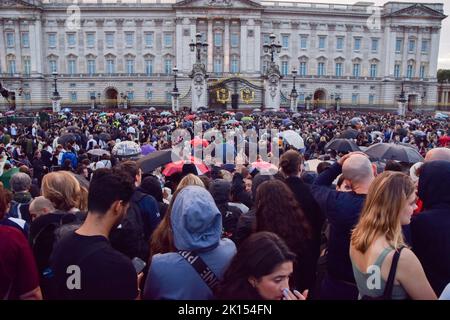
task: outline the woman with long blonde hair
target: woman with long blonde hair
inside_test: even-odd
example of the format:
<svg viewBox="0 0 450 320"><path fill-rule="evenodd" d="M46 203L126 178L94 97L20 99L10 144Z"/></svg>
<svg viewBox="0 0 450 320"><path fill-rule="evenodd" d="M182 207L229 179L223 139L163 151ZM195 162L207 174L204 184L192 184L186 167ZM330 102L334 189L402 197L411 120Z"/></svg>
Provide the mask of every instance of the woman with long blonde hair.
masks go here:
<svg viewBox="0 0 450 320"><path fill-rule="evenodd" d="M172 209L173 204L179 192L184 188L188 186L194 185L204 187L204 184L201 179L193 174L187 174L180 182L176 190L171 199L168 209L160 223L153 233L150 242L150 257L149 262L151 262L151 257L156 254L160 253L175 252L176 250L173 241L173 232L172 232L170 216Z"/></svg>
<svg viewBox="0 0 450 320"><path fill-rule="evenodd" d="M410 223L412 214L416 207L416 196L414 184L408 176L399 172L384 172L375 179L371 185L358 223L352 233L351 239L350 252L355 279L361 297L381 298L400 300L409 298L414 299L437 299L427 279L423 269L418 259L412 251L406 247L402 232L402 226ZM395 274L391 296L384 296L386 285L391 269L395 252L399 256Z"/></svg>

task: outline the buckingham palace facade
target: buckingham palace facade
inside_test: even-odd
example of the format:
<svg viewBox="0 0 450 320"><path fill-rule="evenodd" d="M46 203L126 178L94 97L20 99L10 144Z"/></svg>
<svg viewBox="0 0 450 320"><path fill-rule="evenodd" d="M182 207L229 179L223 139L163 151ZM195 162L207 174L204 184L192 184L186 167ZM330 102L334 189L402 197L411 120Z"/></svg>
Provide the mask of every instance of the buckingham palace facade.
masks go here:
<svg viewBox="0 0 450 320"><path fill-rule="evenodd" d="M190 107L192 91L190 74L196 59L196 52L190 50L190 44L200 32L202 42L208 43L207 49L201 52L201 60L204 64L208 75L209 105L218 104L220 89L247 93L239 96L239 108L264 108L264 77L272 55L262 47L271 41L270 34L275 35L280 47L273 56L281 74L281 104L288 106L293 83L292 69L297 70L295 82L299 108L309 101L325 108L335 105L395 109L402 85L411 108L433 108L438 102L438 85L436 79L441 23L445 17L442 4L388 2L384 6L374 7L369 3L359 2L355 4L313 4L308 2L227 0L0 0L0 79L4 86L16 92L17 109L39 108L50 105L56 77L62 105L86 107L95 106L170 107L174 82L173 70L176 65L180 105ZM231 107L230 99L220 102L227 108Z"/></svg>

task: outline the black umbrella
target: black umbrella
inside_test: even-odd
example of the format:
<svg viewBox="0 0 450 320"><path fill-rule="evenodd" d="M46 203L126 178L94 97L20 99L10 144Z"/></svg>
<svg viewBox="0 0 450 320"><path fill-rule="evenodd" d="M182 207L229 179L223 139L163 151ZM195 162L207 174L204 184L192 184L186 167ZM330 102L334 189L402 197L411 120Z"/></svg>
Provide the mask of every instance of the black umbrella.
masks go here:
<svg viewBox="0 0 450 320"><path fill-rule="evenodd" d="M169 150L164 150L156 151L138 160L137 163L144 173L148 173L153 171L158 168L164 165L179 160L175 153L172 154L172 149L167 149Z"/></svg>
<svg viewBox="0 0 450 320"><path fill-rule="evenodd" d="M67 143L76 141L76 136L72 133L65 133L58 139L58 143L62 145L66 145Z"/></svg>
<svg viewBox="0 0 450 320"><path fill-rule="evenodd" d="M347 139L356 139L359 133L357 130L353 129L349 129L345 131L340 135L340 138Z"/></svg>
<svg viewBox="0 0 450 320"><path fill-rule="evenodd" d="M325 120L323 123L324 126L330 126L328 125L334 126L336 124L334 120Z"/></svg>
<svg viewBox="0 0 450 320"><path fill-rule="evenodd" d="M237 112L235 115L235 119L239 121L244 117L244 114L241 112Z"/></svg>
<svg viewBox="0 0 450 320"><path fill-rule="evenodd" d="M352 140L344 139L334 139L328 143L325 147L325 151L329 149L334 150L338 152L347 152L360 151L359 147Z"/></svg>
<svg viewBox="0 0 450 320"><path fill-rule="evenodd" d="M383 143L379 143L371 146L364 152L372 158L383 160L394 160L409 163L414 163L421 162L425 159L421 156L416 149L402 145L397 144Z"/></svg>
<svg viewBox="0 0 450 320"><path fill-rule="evenodd" d="M87 153L93 156L95 156L99 157L105 155L110 155L110 152L106 150L100 149L91 149L93 150L89 150Z"/></svg>
<svg viewBox="0 0 450 320"><path fill-rule="evenodd" d="M99 134L99 139L102 140L106 142L111 140L111 135L107 133L104 132Z"/></svg>
<svg viewBox="0 0 450 320"><path fill-rule="evenodd" d="M400 128L396 131L398 135L402 136L406 136L408 133L408 131L404 128Z"/></svg>
<svg viewBox="0 0 450 320"><path fill-rule="evenodd" d="M78 132L82 130L77 126L70 126L65 129L69 132L75 132L79 131Z"/></svg>

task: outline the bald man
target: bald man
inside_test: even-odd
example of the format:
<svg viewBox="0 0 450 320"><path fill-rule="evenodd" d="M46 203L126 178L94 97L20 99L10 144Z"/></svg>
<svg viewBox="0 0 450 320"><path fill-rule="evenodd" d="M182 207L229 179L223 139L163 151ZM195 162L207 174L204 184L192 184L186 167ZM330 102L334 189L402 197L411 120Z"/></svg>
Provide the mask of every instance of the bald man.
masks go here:
<svg viewBox="0 0 450 320"><path fill-rule="evenodd" d="M449 148L439 147L441 148L436 148L429 150L426 154L424 162L437 161L441 160L442 161L450 161L450 150Z"/></svg>
<svg viewBox="0 0 450 320"><path fill-rule="evenodd" d="M357 223L369 188L375 177L376 168L370 161L364 153L356 152L344 156L336 163L319 175L311 188L314 197L320 206L323 212L326 216L330 225L330 233L328 241L327 269L328 273L322 283L320 294L320 299L333 299L356 300L358 297L358 291L355 282L351 263L349 255L350 237L351 231ZM351 188L351 192L345 192L337 191L331 188L331 183L342 173L345 179L345 183Z"/></svg>
<svg viewBox="0 0 450 320"><path fill-rule="evenodd" d="M52 202L46 198L42 196L41 196L34 198L29 207L30 214L32 221L41 216L47 214L54 212L56 210Z"/></svg>

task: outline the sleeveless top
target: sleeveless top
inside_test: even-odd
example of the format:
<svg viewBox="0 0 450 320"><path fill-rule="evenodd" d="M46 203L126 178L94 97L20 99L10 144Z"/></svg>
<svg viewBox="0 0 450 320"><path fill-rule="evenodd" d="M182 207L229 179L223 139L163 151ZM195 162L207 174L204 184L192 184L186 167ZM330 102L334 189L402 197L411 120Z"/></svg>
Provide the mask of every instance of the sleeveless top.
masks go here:
<svg viewBox="0 0 450 320"><path fill-rule="evenodd" d="M387 280L381 277L380 284L377 288L371 288L378 283L373 279L376 275L376 269L380 271L377 272L381 275L381 267L386 257L394 248L388 247L383 250L372 266L374 267L369 273L361 272L356 265L352 259L352 266L355 279L359 292L359 299L363 296L378 297L383 296ZM391 300L403 300L408 299L408 294L401 285L395 284L393 286L392 295Z"/></svg>

